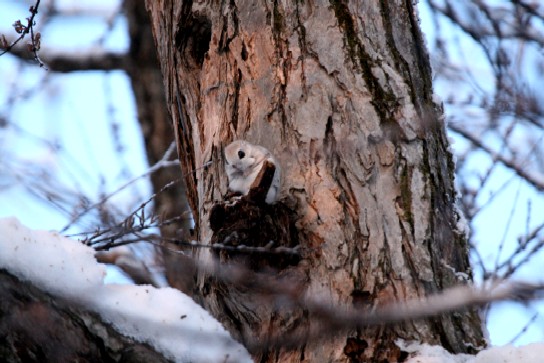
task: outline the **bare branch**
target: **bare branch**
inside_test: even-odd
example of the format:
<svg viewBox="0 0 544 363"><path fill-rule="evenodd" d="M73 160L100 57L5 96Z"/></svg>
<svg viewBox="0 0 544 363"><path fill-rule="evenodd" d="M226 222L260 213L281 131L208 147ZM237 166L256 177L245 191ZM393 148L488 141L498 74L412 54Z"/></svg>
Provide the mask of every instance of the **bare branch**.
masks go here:
<svg viewBox="0 0 544 363"><path fill-rule="evenodd" d="M149 269L144 262L136 257L129 248L125 247L126 248L117 248L114 250L106 252L97 252L95 256L98 262L114 265L120 268L123 272L127 274L135 284L142 284L151 285L158 288L162 286L158 283Z"/></svg>
<svg viewBox="0 0 544 363"><path fill-rule="evenodd" d="M72 218L68 224L62 229L61 229L60 233L64 232L73 224L90 211L102 205L118 193L137 181L142 179L147 176L162 168L166 167L170 167L179 165L179 161L175 160L168 160L173 153L175 149L175 144L172 143L164 155L163 158L150 168L144 173L132 179L127 181L122 185L112 192L111 192L106 195L99 201L85 208ZM154 194L143 205L145 205L151 201L156 194ZM171 186L171 182L166 186L163 189Z"/></svg>
<svg viewBox="0 0 544 363"><path fill-rule="evenodd" d="M241 287L274 300L266 302L287 309L296 306L308 311L314 320L308 331L300 331L288 334L284 332L279 335L269 335L264 341L249 340L246 345L249 349L267 349L280 347L291 348L330 337L337 332L371 326L393 324L437 316L441 314L483 306L500 301L515 301L526 302L544 297L544 285L510 281L495 282L481 288L463 286L452 288L426 298L394 303L372 309L358 309L335 305L329 302L316 300L310 296L305 296L303 287L300 282L287 280L266 274L252 272L239 265L210 266L199 262L199 268L206 270L209 274L233 287Z"/></svg>
<svg viewBox="0 0 544 363"><path fill-rule="evenodd" d="M38 63L40 67L44 67L45 65L41 60L38 54L41 44L41 34L38 32L34 32L35 18L38 13L38 10L41 0L36 0L35 5L29 7L29 11L31 14L31 16L26 18L27 22L26 25L22 24L20 20L15 21L13 25L17 33L20 34L18 38L10 44L6 46L6 44L0 44L0 48L4 48L4 50L0 52L0 56L12 50L14 46L24 39L27 34L30 34L31 41L28 45L28 51L33 52L34 58ZM5 37L2 34L2 43L6 43Z"/></svg>
<svg viewBox="0 0 544 363"><path fill-rule="evenodd" d="M86 71L101 70L101 71L120 70L126 70L128 67L127 63L128 61L127 55L114 52L95 52L79 53L75 55L72 53L42 53L42 57L46 60L50 70L60 72Z"/></svg>
<svg viewBox="0 0 544 363"><path fill-rule="evenodd" d="M484 151L489 154L492 159L498 161L508 168L515 172L521 178L529 183L535 188L539 191L544 191L544 180L540 180L539 178L534 176L529 173L522 167L515 162L515 160L509 159L497 153L489 147L484 144L480 139L470 133L466 131L462 128L452 123L451 122L448 126L451 130L459 134L468 140L476 146Z"/></svg>

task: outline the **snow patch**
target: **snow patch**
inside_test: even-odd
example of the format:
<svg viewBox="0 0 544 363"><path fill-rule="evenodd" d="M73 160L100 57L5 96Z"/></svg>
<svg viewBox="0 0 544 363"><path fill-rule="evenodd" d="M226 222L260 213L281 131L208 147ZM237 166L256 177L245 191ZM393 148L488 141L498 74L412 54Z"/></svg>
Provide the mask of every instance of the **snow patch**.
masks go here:
<svg viewBox="0 0 544 363"><path fill-rule="evenodd" d="M232 338L223 326L190 298L177 290L170 288L157 289L151 286L140 286L116 284L104 285L105 267L96 262L93 249L74 240L63 237L51 232L31 230L24 226L15 218L2 218L0 222L0 266L22 279L28 280L37 286L55 295L78 300L89 309L98 313L121 333L138 341L146 342L170 359L180 362L252 362L247 350Z"/></svg>
<svg viewBox="0 0 544 363"><path fill-rule="evenodd" d="M405 363L521 363L538 363L542 362L542 356L544 353L544 343L535 343L520 347L516 347L511 345L491 347L481 351L477 355L459 354L453 354L447 351L442 346L433 346L416 342L408 343L400 339L395 342L399 348L411 354L411 356Z"/></svg>

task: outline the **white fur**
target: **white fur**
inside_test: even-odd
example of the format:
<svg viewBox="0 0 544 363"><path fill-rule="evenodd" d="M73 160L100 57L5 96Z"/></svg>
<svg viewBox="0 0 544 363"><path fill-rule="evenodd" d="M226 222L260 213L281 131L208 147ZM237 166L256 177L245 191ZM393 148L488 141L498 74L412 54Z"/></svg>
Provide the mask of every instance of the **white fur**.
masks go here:
<svg viewBox="0 0 544 363"><path fill-rule="evenodd" d="M281 173L281 169L278 163L272 154L265 148L261 146L251 144L243 140L236 140L223 149L226 160L225 167L229 182L228 188L232 191L241 193L246 196L251 186L262 167L265 160L272 162L276 168L272 183L266 197L265 202L271 204L277 200L280 187Z"/></svg>

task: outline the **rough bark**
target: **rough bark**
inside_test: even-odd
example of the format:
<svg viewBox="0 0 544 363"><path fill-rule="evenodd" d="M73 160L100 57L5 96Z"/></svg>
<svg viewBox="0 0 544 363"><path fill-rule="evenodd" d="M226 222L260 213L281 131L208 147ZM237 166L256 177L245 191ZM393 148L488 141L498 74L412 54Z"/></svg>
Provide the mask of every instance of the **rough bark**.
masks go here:
<svg viewBox="0 0 544 363"><path fill-rule="evenodd" d="M295 213L299 244L307 251L300 264L279 271L279 276L296 276L297 281L303 281L305 295L328 299L339 306L375 307L385 303L425 296L462 282L459 276L470 276L467 242L457 227L459 217L455 211L454 170L441 117L443 112L432 100L431 71L412 1L179 1L151 1L147 2L165 84L167 102L175 129L190 201L200 242L209 243L213 235L208 223L211 210L228 191L220 149L234 139L241 138L268 148L280 162L283 176L282 201ZM255 360L273 362L328 361L398 361L403 355L393 342L399 338L441 345L454 352L469 352L484 344L479 316L474 311L392 326L362 329L329 337L325 342L311 342L292 351L254 352ZM248 293L213 283L209 276L200 275L199 297L203 305L243 342L249 336L265 337L267 333L297 330L311 325L313 316L303 309L289 314L253 300ZM213 256L205 250L198 258L208 260ZM211 160L210 167L192 172Z"/></svg>
<svg viewBox="0 0 544 363"><path fill-rule="evenodd" d="M132 340L120 334L109 325L105 323L95 314L77 306L74 302L61 300L51 296L28 283L20 280L4 270L0 269L0 361L8 363L25 362L168 362L167 359L147 345Z"/></svg>

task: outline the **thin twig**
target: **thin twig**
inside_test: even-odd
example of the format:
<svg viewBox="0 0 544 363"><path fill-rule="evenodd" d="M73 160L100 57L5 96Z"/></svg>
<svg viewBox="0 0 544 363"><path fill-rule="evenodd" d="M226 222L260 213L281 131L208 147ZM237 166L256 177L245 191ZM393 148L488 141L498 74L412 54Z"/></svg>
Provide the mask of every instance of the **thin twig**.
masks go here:
<svg viewBox="0 0 544 363"><path fill-rule="evenodd" d="M179 165L179 160L168 160L172 154L175 149L175 145L176 144L172 143L161 159L144 173L137 176L127 181L115 190L107 194L99 201L88 206L82 210L71 219L69 223L60 230L60 233L63 233L82 217L90 211L102 205L118 193L137 181L138 181L162 168L170 167Z"/></svg>

